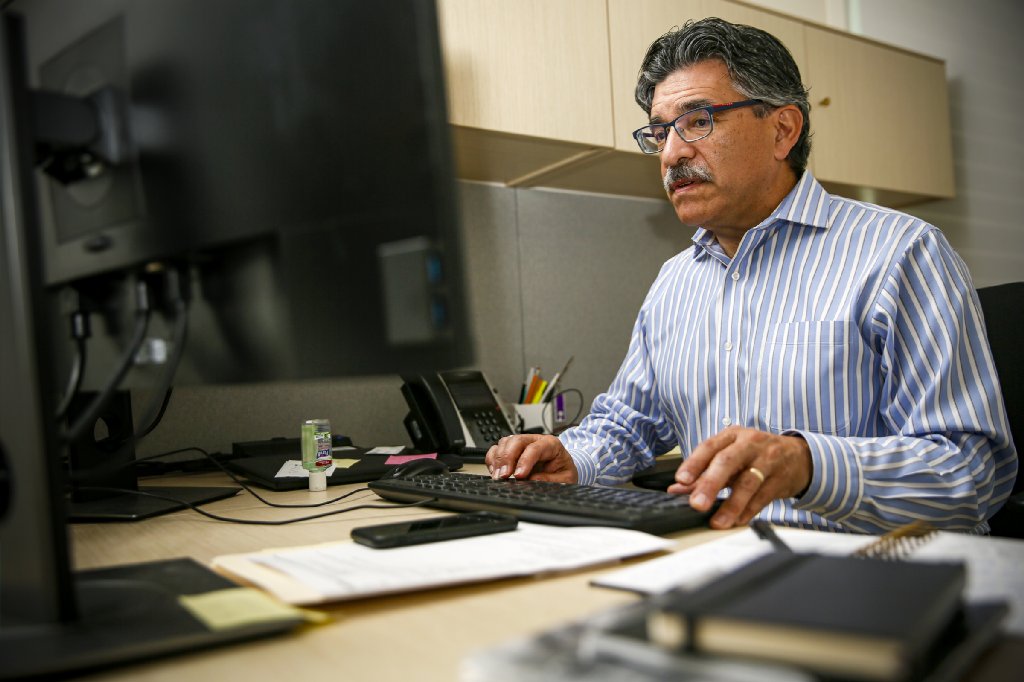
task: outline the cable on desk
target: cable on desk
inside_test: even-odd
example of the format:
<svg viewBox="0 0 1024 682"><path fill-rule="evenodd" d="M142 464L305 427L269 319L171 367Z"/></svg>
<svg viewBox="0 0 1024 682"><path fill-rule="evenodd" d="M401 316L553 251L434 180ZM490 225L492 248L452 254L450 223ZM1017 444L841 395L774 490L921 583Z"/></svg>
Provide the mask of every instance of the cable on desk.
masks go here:
<svg viewBox="0 0 1024 682"><path fill-rule="evenodd" d="M389 509L422 506L435 500L430 499L401 504L362 504L312 515L272 521L267 520L245 519L228 517L206 511L194 503L176 498L172 496L140 490L85 486L81 490L127 494L131 494L174 502L188 507L194 511L213 520L250 525L283 525L321 518L363 509ZM338 500L358 492L369 492L369 488L360 488L338 498ZM321 506L319 505L270 505L274 506Z"/></svg>
<svg viewBox="0 0 1024 682"><path fill-rule="evenodd" d="M198 447L192 446L139 457L129 461L91 469L88 474L72 471L69 479L73 481L85 478L92 478L112 474L166 457L192 451L197 451L205 455L205 458L195 458L163 463L168 466L179 465L182 472L189 473L185 466L205 461L205 459L216 460L216 455L207 453ZM143 473L139 475L160 475L152 473Z"/></svg>
<svg viewBox="0 0 1024 682"><path fill-rule="evenodd" d="M356 493L370 490L366 488L359 488L333 498L321 502L313 503L290 504L271 502L260 495L203 448L194 446L139 458L128 463L102 470L90 472L90 476L94 477L98 474L104 474L135 466L137 463L190 451L196 451L208 459L237 484L266 506L280 508L312 508L324 506L340 501ZM81 486L79 490L114 491L127 493L135 491L128 489ZM172 499L169 501L182 502L181 500Z"/></svg>

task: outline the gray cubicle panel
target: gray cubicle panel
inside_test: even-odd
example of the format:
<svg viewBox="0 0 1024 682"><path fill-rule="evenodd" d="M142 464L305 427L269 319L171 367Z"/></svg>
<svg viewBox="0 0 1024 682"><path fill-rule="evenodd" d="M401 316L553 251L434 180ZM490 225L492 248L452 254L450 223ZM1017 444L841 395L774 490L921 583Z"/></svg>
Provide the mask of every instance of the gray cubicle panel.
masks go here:
<svg viewBox="0 0 1024 682"><path fill-rule="evenodd" d="M638 310L663 263L690 244L693 230L679 223L668 201L542 190L520 190L518 194L518 221L522 250L522 276L524 356L526 364L540 364L548 376L558 370L571 354L575 359L562 387L579 388L589 404L597 394L607 388L624 357Z"/></svg>

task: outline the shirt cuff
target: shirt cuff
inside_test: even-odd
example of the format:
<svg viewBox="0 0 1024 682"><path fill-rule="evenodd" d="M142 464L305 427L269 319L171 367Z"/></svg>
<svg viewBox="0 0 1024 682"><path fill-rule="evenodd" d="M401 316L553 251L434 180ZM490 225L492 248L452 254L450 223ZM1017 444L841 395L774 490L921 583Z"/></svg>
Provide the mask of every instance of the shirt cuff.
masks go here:
<svg viewBox="0 0 1024 682"><path fill-rule="evenodd" d="M576 467L578 478L578 483L582 485L594 485L597 479L598 471L597 463L587 454L582 452L568 451Z"/></svg>
<svg viewBox="0 0 1024 682"><path fill-rule="evenodd" d="M811 454L812 468L811 481L803 495L795 500L796 508L815 512L839 524L859 509L863 495L863 480L859 460L847 439L818 433L793 430L782 435L799 436L807 442Z"/></svg>

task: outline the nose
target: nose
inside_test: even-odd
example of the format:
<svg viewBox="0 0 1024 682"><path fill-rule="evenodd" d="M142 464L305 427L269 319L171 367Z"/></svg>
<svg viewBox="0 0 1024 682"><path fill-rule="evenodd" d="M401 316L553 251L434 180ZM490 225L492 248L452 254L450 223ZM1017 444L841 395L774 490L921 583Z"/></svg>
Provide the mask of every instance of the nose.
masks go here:
<svg viewBox="0 0 1024 682"><path fill-rule="evenodd" d="M684 141L675 129L671 129L665 140L665 144L660 153L661 163L666 168L678 165L681 159L694 157L695 152L694 145Z"/></svg>

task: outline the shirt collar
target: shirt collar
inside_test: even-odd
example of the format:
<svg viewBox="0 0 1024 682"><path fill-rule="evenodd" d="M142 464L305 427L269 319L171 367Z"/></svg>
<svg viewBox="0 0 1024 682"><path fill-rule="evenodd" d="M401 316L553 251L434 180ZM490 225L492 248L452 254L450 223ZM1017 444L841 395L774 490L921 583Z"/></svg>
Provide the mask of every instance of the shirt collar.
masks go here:
<svg viewBox="0 0 1024 682"><path fill-rule="evenodd" d="M769 216L752 229L757 230L766 229L778 222L784 222L822 229L828 229L830 195L820 184L809 171L805 171L797 183ZM696 247L693 254L695 259L716 254L725 254L717 243L713 234L702 227L698 227L692 239Z"/></svg>

